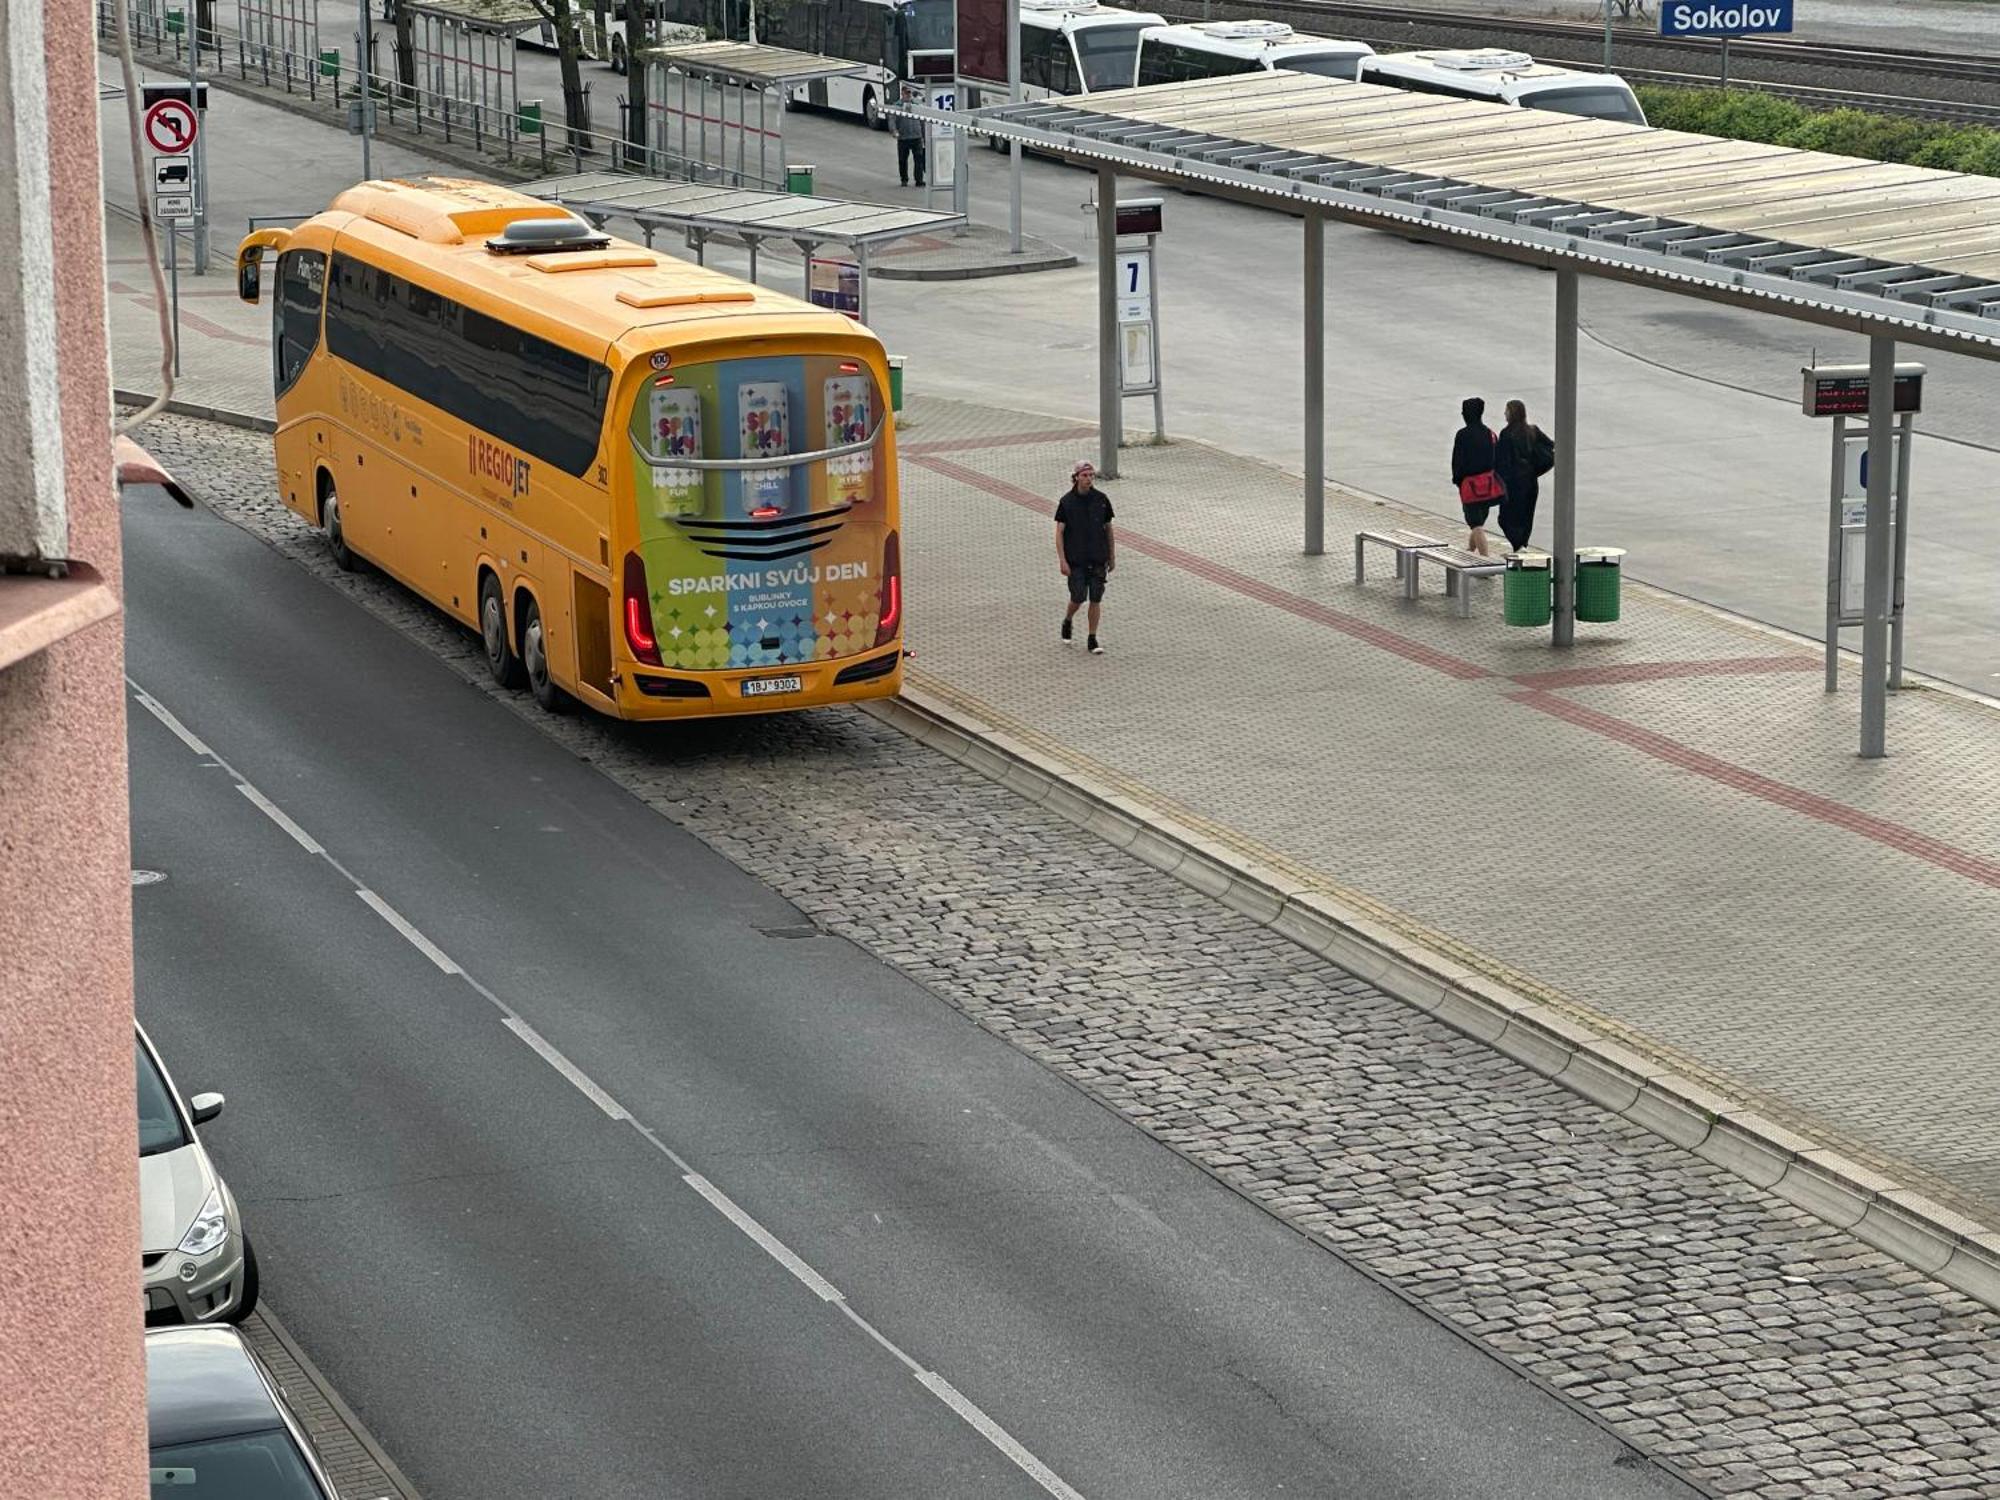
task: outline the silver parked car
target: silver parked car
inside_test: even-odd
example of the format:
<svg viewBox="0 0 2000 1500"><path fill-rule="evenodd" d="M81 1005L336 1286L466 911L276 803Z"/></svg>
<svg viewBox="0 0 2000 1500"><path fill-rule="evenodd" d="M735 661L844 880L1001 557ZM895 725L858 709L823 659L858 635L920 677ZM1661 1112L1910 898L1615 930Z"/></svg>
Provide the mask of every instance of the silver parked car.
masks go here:
<svg viewBox="0 0 2000 1500"><path fill-rule="evenodd" d="M337 1493L297 1418L291 1413L275 1380L234 1329L217 1327L159 1330L146 1335L150 1489L153 1500L334 1500Z"/></svg>
<svg viewBox="0 0 2000 1500"><path fill-rule="evenodd" d="M254 1252L243 1234L236 1203L196 1136L195 1126L215 1117L225 1103L221 1093L198 1094L184 1104L142 1027L136 1027L136 1053L144 1316L148 1326L164 1323L241 1322L255 1306L259 1280Z"/></svg>

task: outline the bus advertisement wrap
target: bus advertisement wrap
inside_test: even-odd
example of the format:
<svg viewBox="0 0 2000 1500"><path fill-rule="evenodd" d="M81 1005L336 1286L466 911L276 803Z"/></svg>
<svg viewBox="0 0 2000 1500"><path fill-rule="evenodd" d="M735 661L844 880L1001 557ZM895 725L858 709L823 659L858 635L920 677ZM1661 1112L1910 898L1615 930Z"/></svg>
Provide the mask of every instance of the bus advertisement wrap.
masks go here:
<svg viewBox="0 0 2000 1500"><path fill-rule="evenodd" d="M687 670L768 667L829 660L868 650L878 642L887 528L881 499L882 404L876 382L863 363L835 356L795 355L685 364L652 378L632 412L632 437L654 460L771 460L770 465L703 468L644 463L635 476L639 547L662 665ZM873 435L875 445L794 465L781 462L790 455L856 447Z"/></svg>
<svg viewBox="0 0 2000 1500"><path fill-rule="evenodd" d="M1767 34L1790 34L1793 29L1794 0L1708 0L1668 0L1660 8L1660 35L1665 36L1737 36Z"/></svg>

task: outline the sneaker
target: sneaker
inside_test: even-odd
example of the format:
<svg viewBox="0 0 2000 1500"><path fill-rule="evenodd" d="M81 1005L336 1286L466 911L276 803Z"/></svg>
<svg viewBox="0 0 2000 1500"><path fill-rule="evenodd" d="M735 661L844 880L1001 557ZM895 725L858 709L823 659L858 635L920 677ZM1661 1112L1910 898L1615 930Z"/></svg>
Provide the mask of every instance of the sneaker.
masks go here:
<svg viewBox="0 0 2000 1500"><path fill-rule="evenodd" d="M1105 655L1104 649L1099 642L1096 636L1092 635L1087 638L1087 649L1090 655Z"/></svg>
<svg viewBox="0 0 2000 1500"><path fill-rule="evenodd" d="M1060 638L1065 644L1073 643L1073 626L1070 618L1064 618L1060 628Z"/></svg>

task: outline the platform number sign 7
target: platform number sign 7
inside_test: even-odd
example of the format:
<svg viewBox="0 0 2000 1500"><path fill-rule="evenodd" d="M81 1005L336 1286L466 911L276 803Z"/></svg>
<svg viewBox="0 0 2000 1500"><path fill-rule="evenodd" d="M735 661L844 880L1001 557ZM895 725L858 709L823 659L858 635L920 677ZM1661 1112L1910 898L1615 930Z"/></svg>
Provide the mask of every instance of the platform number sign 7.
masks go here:
<svg viewBox="0 0 2000 1500"><path fill-rule="evenodd" d="M1150 317L1151 290L1151 255L1149 249L1122 249L1118 252L1115 284L1121 322L1143 321Z"/></svg>

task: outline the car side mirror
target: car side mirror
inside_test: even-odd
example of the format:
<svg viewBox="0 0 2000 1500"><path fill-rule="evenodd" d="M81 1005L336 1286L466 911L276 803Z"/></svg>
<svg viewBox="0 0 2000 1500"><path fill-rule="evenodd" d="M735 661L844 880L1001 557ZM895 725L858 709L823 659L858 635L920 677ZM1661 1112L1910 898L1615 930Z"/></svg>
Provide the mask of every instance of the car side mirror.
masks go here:
<svg viewBox="0 0 2000 1500"><path fill-rule="evenodd" d="M261 291L261 254L254 250L249 254L239 258L237 266L238 294L242 301L253 304L259 303Z"/></svg>
<svg viewBox="0 0 2000 1500"><path fill-rule="evenodd" d="M205 1092L193 1096L189 1102L190 1112L193 1122L198 1125L206 1123L219 1115L225 1103L225 1096L218 1092Z"/></svg>

